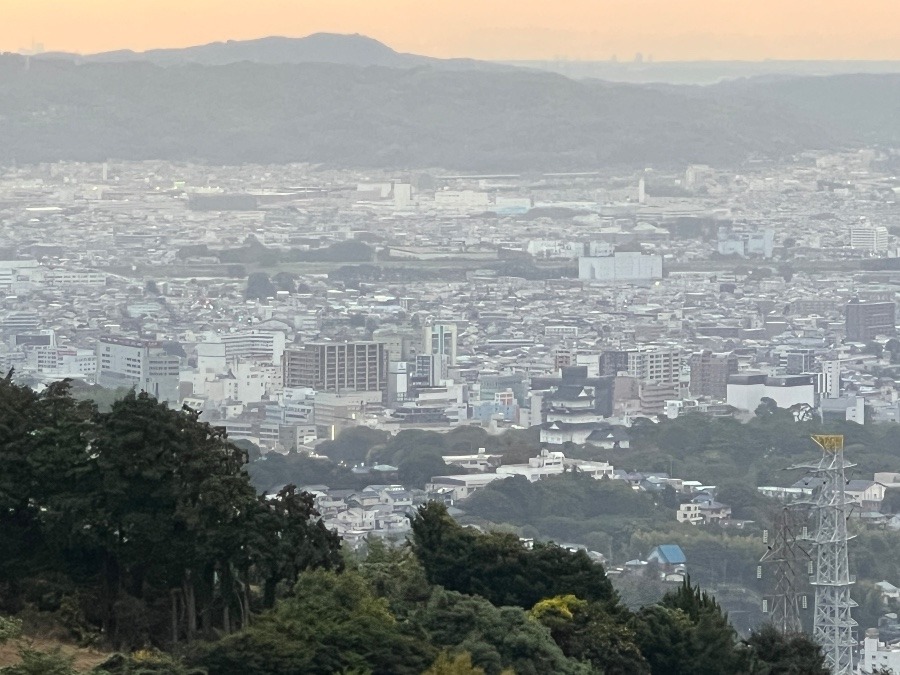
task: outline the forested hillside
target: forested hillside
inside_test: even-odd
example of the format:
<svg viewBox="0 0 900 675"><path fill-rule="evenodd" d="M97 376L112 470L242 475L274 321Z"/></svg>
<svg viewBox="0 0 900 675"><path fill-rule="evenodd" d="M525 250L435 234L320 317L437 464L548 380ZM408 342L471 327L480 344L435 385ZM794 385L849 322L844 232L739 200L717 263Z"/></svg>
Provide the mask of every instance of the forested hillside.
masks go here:
<svg viewBox="0 0 900 675"><path fill-rule="evenodd" d="M248 481L245 453L189 411L171 411L147 396L130 394L102 413L91 403L72 399L67 382L55 384L38 394L7 379L0 381L0 608L0 643L18 644L18 663L0 667L4 675L77 673L71 657L58 650L38 650L26 637L54 635L60 642L116 651L90 672L249 675L283 673L607 673L824 673L820 651L804 636L782 636L765 628L741 642L716 601L687 582L656 603L632 612L623 605L600 566L581 553L540 542L527 549L514 534L486 534L457 524L438 503L420 507L413 518L412 544L391 551L371 540L367 551L349 554L317 518L311 496L288 486L275 495L259 496Z"/></svg>
<svg viewBox="0 0 900 675"><path fill-rule="evenodd" d="M577 81L549 73L520 70L496 71L369 67L322 63L277 65L244 62L218 66L190 64L163 67L144 62L76 64L65 60L33 60L27 68L24 57L0 54L0 162L130 159L195 160L222 164L304 162L335 167L438 167L463 170L540 171L584 170L607 166L682 166L691 162L734 167L753 157L783 158L804 150L829 149L897 141L896 113L900 105L900 77L891 75L794 78L788 83L756 80L705 87L615 84L593 80Z"/></svg>

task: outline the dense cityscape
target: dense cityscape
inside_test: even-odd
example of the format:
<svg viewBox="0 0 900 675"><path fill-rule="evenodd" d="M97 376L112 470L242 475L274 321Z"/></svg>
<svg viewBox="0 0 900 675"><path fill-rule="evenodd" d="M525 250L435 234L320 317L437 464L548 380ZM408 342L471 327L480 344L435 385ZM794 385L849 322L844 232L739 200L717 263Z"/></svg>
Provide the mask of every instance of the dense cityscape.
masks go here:
<svg viewBox="0 0 900 675"><path fill-rule="evenodd" d="M229 675L297 673L709 675L882 675L900 671L900 342L897 317L900 270L900 148L890 141L896 109L896 62L727 62L709 65L558 61L483 62L402 54L361 36L316 35L167 50L83 55L27 50L0 59L0 675ZM253 81L258 96L212 111L225 83ZM859 100L817 106L827 80ZM156 118L148 101L170 86L175 104ZM278 126L307 91L295 128ZM535 88L535 109L516 109ZM347 97L317 102L331 88Z"/></svg>

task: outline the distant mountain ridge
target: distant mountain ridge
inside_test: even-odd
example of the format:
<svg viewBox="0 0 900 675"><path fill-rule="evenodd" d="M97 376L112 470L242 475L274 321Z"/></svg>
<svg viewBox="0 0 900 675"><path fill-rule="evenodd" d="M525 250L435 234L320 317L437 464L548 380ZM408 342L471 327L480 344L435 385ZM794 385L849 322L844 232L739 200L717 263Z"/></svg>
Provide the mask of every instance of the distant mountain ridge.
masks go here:
<svg viewBox="0 0 900 675"><path fill-rule="evenodd" d="M689 162L734 167L752 158L785 158L806 150L855 148L870 143L900 148L900 75L875 75L737 80L707 87L617 84L593 80L572 80L559 75L529 70L402 68L325 63L267 64L245 62L208 66L187 62L167 68L144 61L74 63L65 59L30 59L15 55L0 55L0 163L66 160L151 159L212 162L221 164L306 162L334 167L442 168L483 171L571 171L616 166L683 166Z"/></svg>
<svg viewBox="0 0 900 675"><path fill-rule="evenodd" d="M373 38L357 34L316 33L300 38L275 36L239 41L218 42L184 48L155 49L142 52L122 50L83 55L60 52L51 52L39 55L39 59L60 58L80 63L103 63L146 62L162 66L192 63L200 65L219 66L245 62L274 65L310 63L325 63L366 67L411 68L427 66L439 69L473 68L508 69L513 67L468 59L440 59L398 52Z"/></svg>

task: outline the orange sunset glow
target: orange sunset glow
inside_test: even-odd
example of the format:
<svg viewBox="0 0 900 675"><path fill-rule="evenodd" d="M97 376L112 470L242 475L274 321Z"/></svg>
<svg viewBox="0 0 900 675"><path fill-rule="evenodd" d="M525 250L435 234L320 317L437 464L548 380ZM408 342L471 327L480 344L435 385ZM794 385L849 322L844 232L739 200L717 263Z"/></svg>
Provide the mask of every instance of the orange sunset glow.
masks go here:
<svg viewBox="0 0 900 675"><path fill-rule="evenodd" d="M900 2L893 0L579 0L252 0L0 0L0 51L18 51L39 42L46 50L88 53L126 48L136 50L185 46L229 39L239 40L274 35L299 37L315 32L361 33L382 41L397 50L439 57L470 57L484 59L629 59L639 52L658 60L857 59L900 60Z"/></svg>

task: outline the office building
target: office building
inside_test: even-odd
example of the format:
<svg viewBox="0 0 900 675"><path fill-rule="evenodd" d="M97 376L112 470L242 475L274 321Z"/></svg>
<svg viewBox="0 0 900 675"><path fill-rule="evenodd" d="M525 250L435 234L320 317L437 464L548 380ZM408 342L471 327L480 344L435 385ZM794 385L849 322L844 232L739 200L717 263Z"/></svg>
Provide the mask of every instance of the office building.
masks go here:
<svg viewBox="0 0 900 675"><path fill-rule="evenodd" d="M722 256L735 255L742 257L753 257L772 258L774 251L774 231L770 229L765 229L758 231L749 231L735 230L730 227L724 226L718 229L717 252Z"/></svg>
<svg viewBox="0 0 900 675"><path fill-rule="evenodd" d="M221 339L225 347L225 356L228 361L237 357L264 360L275 365L281 364L285 348L285 334L280 331L248 330L221 335Z"/></svg>
<svg viewBox="0 0 900 675"><path fill-rule="evenodd" d="M900 672L900 646L882 639L878 628L870 628L865 630L865 637L859 665L859 674L864 675L870 675L876 673L885 673Z"/></svg>
<svg viewBox="0 0 900 675"><path fill-rule="evenodd" d="M284 386L288 388L307 387L320 392L338 393L348 391L384 391L387 387L387 362L384 344L372 341L358 341L348 343L326 342L309 343L299 348L286 349L284 359Z"/></svg>
<svg viewBox="0 0 900 675"><path fill-rule="evenodd" d="M424 327L423 344L423 349L422 353L428 355L442 355L447 357L447 362L448 366L455 366L457 355L457 324L437 322Z"/></svg>
<svg viewBox="0 0 900 675"><path fill-rule="evenodd" d="M798 404L804 404L814 407L816 403L816 375L808 375L771 377L761 373L731 375L728 380L726 400L727 404L741 411L754 412L764 398L772 399L778 407L786 409Z"/></svg>
<svg viewBox="0 0 900 675"><path fill-rule="evenodd" d="M841 392L841 366L840 361L834 360L823 362L822 371L820 392L823 397L830 399L839 399Z"/></svg>
<svg viewBox="0 0 900 675"><path fill-rule="evenodd" d="M889 336L896 335L895 318L896 308L894 302L862 302L855 299L847 303L845 310L845 321L846 339L850 341L868 341L880 335Z"/></svg>
<svg viewBox="0 0 900 675"><path fill-rule="evenodd" d="M627 375L642 381L647 381L665 384L679 384L682 358L680 349L654 347L628 351L627 356L628 360L626 371Z"/></svg>
<svg viewBox="0 0 900 675"><path fill-rule="evenodd" d="M809 349L798 349L779 352L779 368L783 369L784 373L788 375L797 375L815 372L816 368L815 350Z"/></svg>
<svg viewBox="0 0 900 675"><path fill-rule="evenodd" d="M96 384L111 389L121 388L134 389L139 392L146 392L160 401L177 404L179 400L178 391L180 367L180 360L177 356L166 354L160 342L113 337L104 337L98 341L96 354L97 362Z"/></svg>
<svg viewBox="0 0 900 675"><path fill-rule="evenodd" d="M578 261L579 271L579 279L596 282L641 281L645 282L662 278L662 256L634 252L617 252L610 256L592 257L580 257Z"/></svg>
<svg viewBox="0 0 900 675"><path fill-rule="evenodd" d="M738 372L738 360L736 355L732 353L714 353L708 350L691 354L690 361L690 392L692 396L698 397L703 396L719 400L725 400L727 393L727 384L729 376Z"/></svg>
<svg viewBox="0 0 900 675"><path fill-rule="evenodd" d="M887 227L882 226L855 226L850 228L850 242L851 248L868 252L874 254L886 253L888 248L889 240Z"/></svg>

